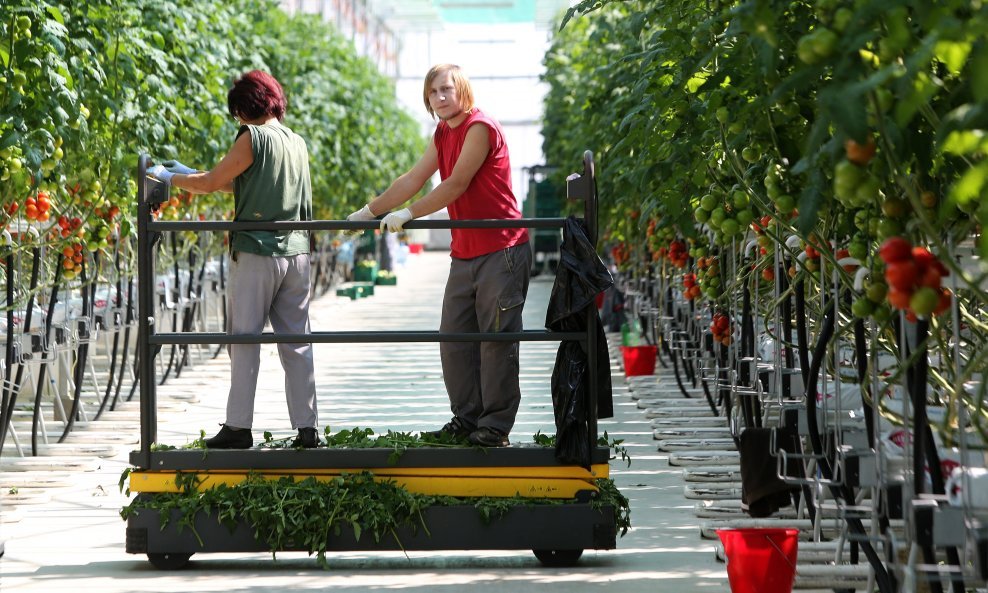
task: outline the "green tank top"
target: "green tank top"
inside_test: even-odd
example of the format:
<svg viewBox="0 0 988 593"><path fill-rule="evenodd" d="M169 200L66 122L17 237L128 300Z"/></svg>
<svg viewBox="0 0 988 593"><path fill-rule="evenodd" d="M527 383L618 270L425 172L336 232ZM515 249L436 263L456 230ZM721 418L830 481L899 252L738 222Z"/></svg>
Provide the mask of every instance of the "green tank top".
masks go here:
<svg viewBox="0 0 988 593"><path fill-rule="evenodd" d="M235 221L289 221L312 220L312 200L307 148L304 140L290 129L278 123L261 125L243 125L238 135L250 132L253 163L240 175L234 179ZM250 230L232 232L231 249L266 256L292 256L309 252L309 233L303 230L283 231Z"/></svg>

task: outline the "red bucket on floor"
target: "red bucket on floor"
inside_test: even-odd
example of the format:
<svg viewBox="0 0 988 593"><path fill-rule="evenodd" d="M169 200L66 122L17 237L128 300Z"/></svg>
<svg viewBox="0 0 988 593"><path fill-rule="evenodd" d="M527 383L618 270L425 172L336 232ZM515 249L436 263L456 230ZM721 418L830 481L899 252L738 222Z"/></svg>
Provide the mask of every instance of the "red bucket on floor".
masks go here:
<svg viewBox="0 0 988 593"><path fill-rule="evenodd" d="M727 529L717 530L718 536L723 544L727 561L727 572L732 593L791 593L794 584L798 542L798 530L783 528L749 528L747 529Z"/></svg>
<svg viewBox="0 0 988 593"><path fill-rule="evenodd" d="M410 254L417 254L423 252L424 244L420 244L410 243L408 245Z"/></svg>
<svg viewBox="0 0 988 593"><path fill-rule="evenodd" d="M654 345L642 345L638 346L621 346L623 358L625 374L627 376L631 376L650 375L654 374L656 361L657 347Z"/></svg>

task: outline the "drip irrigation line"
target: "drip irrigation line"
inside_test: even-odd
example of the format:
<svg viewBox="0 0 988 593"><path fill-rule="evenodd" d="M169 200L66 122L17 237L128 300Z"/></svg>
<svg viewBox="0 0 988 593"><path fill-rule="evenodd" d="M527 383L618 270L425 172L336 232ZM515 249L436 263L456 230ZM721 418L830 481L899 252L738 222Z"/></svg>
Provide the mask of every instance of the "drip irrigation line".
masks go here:
<svg viewBox="0 0 988 593"><path fill-rule="evenodd" d="M56 259L56 265L51 293L49 299L47 315L45 322L44 343L41 347L47 351L51 343L51 337L52 321L57 303L63 268L64 255L60 252ZM50 363L44 358L39 367L39 374L36 385L34 406L32 418L32 434L31 438L32 456L38 456L38 430L41 411L41 403L43 388L46 382L46 373ZM57 391L53 397L59 397Z"/></svg>

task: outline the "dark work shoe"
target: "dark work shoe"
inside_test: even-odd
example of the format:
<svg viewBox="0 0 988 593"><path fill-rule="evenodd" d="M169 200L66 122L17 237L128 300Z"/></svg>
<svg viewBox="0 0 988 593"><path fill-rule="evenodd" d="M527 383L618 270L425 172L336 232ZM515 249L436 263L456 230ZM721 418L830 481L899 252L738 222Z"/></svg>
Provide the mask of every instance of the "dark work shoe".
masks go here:
<svg viewBox="0 0 988 593"><path fill-rule="evenodd" d="M467 423L458 417L454 417L440 429L435 431L422 432L421 435L431 437L435 439L449 438L458 439L466 439L470 434L476 430L476 427Z"/></svg>
<svg viewBox="0 0 988 593"><path fill-rule="evenodd" d="M221 429L217 435L211 438L205 440L205 444L208 449L250 449L253 445L252 433L250 429L236 429L223 424Z"/></svg>
<svg viewBox="0 0 988 593"><path fill-rule="evenodd" d="M485 426L477 429L469 434L469 441L474 444L486 447L505 447L509 445L509 441L507 433L495 428Z"/></svg>
<svg viewBox="0 0 988 593"><path fill-rule="evenodd" d="M298 435L291 444L292 448L315 448L320 444L316 428L310 427L303 427L298 429Z"/></svg>

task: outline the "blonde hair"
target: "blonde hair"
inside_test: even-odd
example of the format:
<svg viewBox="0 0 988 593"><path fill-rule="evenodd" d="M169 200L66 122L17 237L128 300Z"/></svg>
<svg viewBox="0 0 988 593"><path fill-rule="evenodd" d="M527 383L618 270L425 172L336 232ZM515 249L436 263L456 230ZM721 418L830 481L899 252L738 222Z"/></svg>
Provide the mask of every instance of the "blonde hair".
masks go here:
<svg viewBox="0 0 988 593"><path fill-rule="evenodd" d="M423 87L423 98L426 109L430 116L435 117L435 113L430 103L429 98L430 87L435 78L443 73L448 72L451 76L452 81L462 110L468 112L474 108L474 99L471 85L469 79L462 71L459 66L452 64L439 64L432 67L426 75Z"/></svg>

